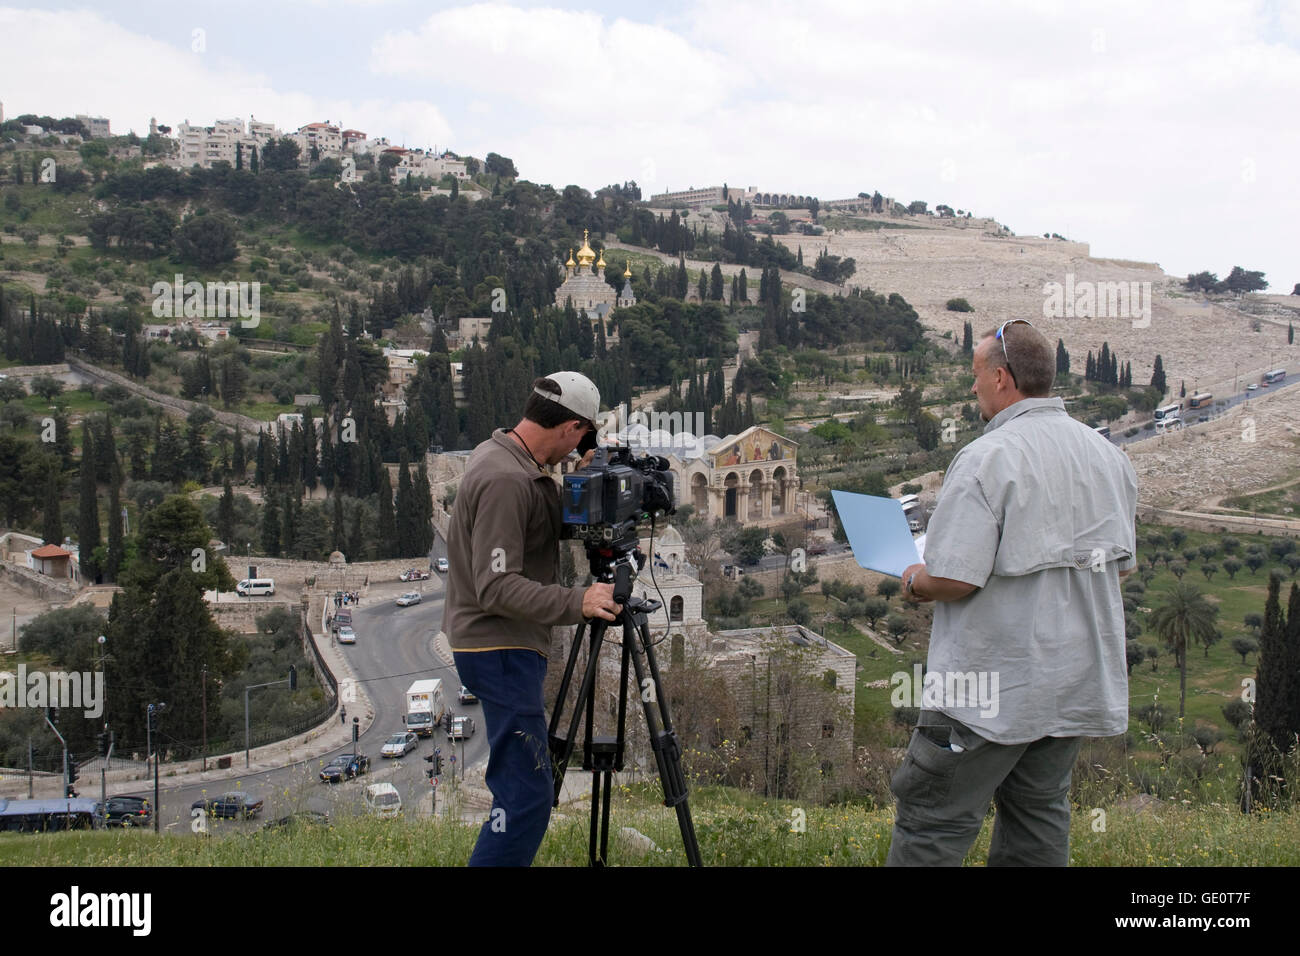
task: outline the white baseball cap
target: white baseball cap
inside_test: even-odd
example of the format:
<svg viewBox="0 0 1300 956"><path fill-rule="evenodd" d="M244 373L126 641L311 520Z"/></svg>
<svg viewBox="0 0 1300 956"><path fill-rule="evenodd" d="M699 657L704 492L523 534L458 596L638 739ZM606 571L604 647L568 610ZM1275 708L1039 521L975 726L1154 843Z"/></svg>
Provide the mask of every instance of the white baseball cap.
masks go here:
<svg viewBox="0 0 1300 956"><path fill-rule="evenodd" d="M599 414L600 398L598 389L590 379L580 373L569 371L561 371L544 377L560 386L561 392L557 395L538 388L533 389L537 394L559 404L585 419L594 422Z"/></svg>

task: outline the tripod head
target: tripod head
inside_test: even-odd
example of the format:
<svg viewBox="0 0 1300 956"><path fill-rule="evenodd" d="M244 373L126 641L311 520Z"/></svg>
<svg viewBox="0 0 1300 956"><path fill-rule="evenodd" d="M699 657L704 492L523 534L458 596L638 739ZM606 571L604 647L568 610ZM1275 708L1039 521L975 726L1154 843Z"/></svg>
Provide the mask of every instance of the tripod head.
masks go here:
<svg viewBox="0 0 1300 956"><path fill-rule="evenodd" d="M609 528L605 537L598 539L584 538L584 547L593 578L600 583L614 583L614 599L625 607L629 606L632 582L645 564L646 558L639 548L639 541L636 531L636 522L632 520ZM663 605L659 601L635 601L637 609L653 612Z"/></svg>

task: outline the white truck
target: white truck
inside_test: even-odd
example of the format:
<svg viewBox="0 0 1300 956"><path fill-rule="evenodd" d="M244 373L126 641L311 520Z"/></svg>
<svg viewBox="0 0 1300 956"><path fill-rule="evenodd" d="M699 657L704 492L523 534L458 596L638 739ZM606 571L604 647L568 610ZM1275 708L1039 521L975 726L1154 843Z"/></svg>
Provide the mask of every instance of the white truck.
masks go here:
<svg viewBox="0 0 1300 956"><path fill-rule="evenodd" d="M406 691L406 713L405 722L407 730L423 737L431 736L442 721L446 710L441 679L416 680Z"/></svg>

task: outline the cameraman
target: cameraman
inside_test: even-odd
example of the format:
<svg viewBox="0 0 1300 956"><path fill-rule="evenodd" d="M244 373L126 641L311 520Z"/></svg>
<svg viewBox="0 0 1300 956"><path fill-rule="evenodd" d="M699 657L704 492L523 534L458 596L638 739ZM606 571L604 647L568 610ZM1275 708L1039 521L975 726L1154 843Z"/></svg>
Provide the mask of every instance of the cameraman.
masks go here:
<svg viewBox="0 0 1300 956"><path fill-rule="evenodd" d="M562 525L559 487L545 467L559 463L581 444L588 450L581 464L590 461L600 400L595 384L581 374L565 371L535 380L520 422L513 429L498 429L472 453L455 499L447 540L449 564L443 622L461 682L481 701L490 750L486 781L494 799L469 862L471 866L526 866L532 862L547 827L554 797L543 692L552 625L576 624L585 617L614 621L620 606L613 599L613 584L596 583L585 589L557 585L558 547Z"/></svg>

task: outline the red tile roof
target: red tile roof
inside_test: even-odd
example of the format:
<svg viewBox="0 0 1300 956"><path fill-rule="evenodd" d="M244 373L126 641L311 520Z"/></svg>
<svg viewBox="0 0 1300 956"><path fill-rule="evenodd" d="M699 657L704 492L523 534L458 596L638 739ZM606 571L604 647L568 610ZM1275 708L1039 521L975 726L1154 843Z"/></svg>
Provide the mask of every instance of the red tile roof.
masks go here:
<svg viewBox="0 0 1300 956"><path fill-rule="evenodd" d="M57 545L47 544L32 551L32 556L36 558L47 559L61 557L71 557L72 553L63 549Z"/></svg>

